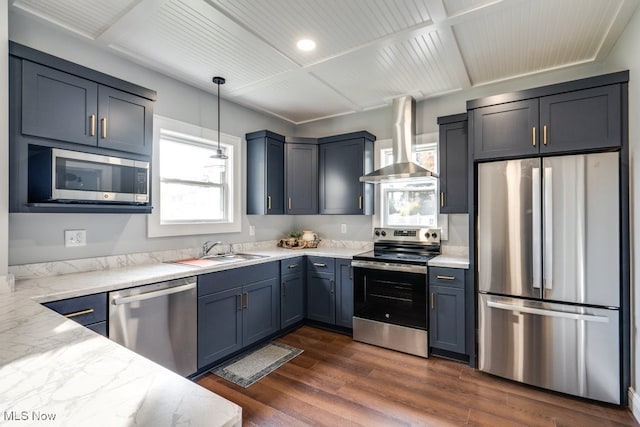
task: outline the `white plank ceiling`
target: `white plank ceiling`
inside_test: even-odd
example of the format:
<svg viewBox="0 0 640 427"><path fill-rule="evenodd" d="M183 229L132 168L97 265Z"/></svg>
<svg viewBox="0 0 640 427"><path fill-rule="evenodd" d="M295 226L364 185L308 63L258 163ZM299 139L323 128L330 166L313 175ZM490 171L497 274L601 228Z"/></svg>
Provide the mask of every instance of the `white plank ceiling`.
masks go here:
<svg viewBox="0 0 640 427"><path fill-rule="evenodd" d="M294 123L302 123L388 105L393 97L409 94L420 100L472 87L600 60L606 57L620 35L640 0L108 0L10 0L11 9L51 23L136 62L215 94L217 89L210 79L218 74L228 80L221 90L223 98L279 117ZM305 54L294 46L299 38L313 38L318 48Z"/></svg>

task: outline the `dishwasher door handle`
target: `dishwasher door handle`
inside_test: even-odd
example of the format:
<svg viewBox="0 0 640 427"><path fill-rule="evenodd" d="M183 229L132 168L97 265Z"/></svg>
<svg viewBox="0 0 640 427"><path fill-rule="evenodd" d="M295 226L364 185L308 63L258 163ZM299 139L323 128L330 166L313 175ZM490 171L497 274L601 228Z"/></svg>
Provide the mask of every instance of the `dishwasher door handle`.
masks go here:
<svg viewBox="0 0 640 427"><path fill-rule="evenodd" d="M113 305L119 305L128 304L133 302L146 300L177 293L187 291L196 288L196 282L192 282L184 285L177 286L164 289L158 291L154 291L130 296L115 298L111 301Z"/></svg>

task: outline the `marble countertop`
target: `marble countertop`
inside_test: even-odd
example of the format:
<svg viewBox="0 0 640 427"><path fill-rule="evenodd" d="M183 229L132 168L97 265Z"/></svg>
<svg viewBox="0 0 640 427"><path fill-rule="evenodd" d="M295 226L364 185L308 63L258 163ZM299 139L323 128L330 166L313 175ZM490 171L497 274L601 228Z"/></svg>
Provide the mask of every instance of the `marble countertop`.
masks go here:
<svg viewBox="0 0 640 427"><path fill-rule="evenodd" d="M186 379L40 305L44 302L141 285L304 255L350 258L363 249L323 248L296 250L273 248L250 252L268 256L259 260L242 261L205 268L172 263L158 263L22 280L17 280L14 292L0 294L0 413L1 420L23 424L41 423L47 417L46 425L98 425L121 426L139 425L240 426L242 420L240 407Z"/></svg>
<svg viewBox="0 0 640 427"><path fill-rule="evenodd" d="M469 261L467 256L455 255L440 255L435 257L428 261L428 266L437 267L442 267L464 269L469 269Z"/></svg>

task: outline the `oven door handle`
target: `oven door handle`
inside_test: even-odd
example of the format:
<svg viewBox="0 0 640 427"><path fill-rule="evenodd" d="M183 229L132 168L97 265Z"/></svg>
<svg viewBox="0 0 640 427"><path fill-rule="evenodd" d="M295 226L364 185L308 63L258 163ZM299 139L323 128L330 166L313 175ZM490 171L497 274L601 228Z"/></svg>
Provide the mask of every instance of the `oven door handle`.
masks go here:
<svg viewBox="0 0 640 427"><path fill-rule="evenodd" d="M427 265L420 265L402 264L392 263L376 262L357 260L352 260L351 265L354 268L360 268L393 271L406 272L410 273L425 274L427 273Z"/></svg>

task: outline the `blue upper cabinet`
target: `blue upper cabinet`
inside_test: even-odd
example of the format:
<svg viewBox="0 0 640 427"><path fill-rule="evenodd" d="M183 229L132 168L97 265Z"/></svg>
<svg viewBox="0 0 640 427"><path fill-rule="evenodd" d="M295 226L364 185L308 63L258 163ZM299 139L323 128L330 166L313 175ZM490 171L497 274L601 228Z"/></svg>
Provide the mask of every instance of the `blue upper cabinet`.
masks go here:
<svg viewBox="0 0 640 427"><path fill-rule="evenodd" d="M375 136L367 132L364 131L323 138L319 138L319 214L339 214L372 215L374 210L374 189L373 184L360 182L359 178L373 170L373 160Z"/></svg>
<svg viewBox="0 0 640 427"><path fill-rule="evenodd" d="M285 146L285 152L286 166L285 170L286 180L286 204L285 209L287 214L318 214L318 147L314 140L304 143L299 143L291 142L287 139Z"/></svg>
<svg viewBox="0 0 640 427"><path fill-rule="evenodd" d="M55 68L25 60L22 63L21 88L21 135L66 143L81 144L105 149L150 156L152 151L153 101L138 95L96 82L87 78L61 71Z"/></svg>
<svg viewBox="0 0 640 427"><path fill-rule="evenodd" d="M440 213L467 213L468 183L468 154L467 131L467 113L455 115L438 117L439 131L439 157Z"/></svg>
<svg viewBox="0 0 640 427"><path fill-rule="evenodd" d="M284 136L265 130L246 134L247 148L247 214L267 215L284 214L284 179L285 175L284 166Z"/></svg>
<svg viewBox="0 0 640 427"><path fill-rule="evenodd" d="M474 158L478 160L557 154L615 149L620 147L624 136L622 119L623 87L629 79L628 70L574 81L474 100L467 102Z"/></svg>

